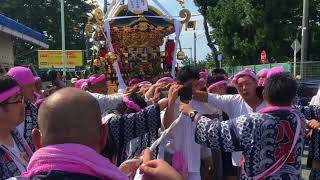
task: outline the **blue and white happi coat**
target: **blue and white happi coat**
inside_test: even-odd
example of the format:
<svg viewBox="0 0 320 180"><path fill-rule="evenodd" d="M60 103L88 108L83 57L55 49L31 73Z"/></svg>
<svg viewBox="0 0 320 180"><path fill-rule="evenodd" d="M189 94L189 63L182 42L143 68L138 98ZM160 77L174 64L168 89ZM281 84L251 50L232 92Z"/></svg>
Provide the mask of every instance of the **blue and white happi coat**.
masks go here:
<svg viewBox="0 0 320 180"><path fill-rule="evenodd" d="M38 123L37 119L38 117L38 111L37 107L30 102L26 102L25 105L25 110L24 125L23 129L24 129L23 133L21 133L32 150L33 151L35 151L35 148L32 142L32 131L34 128L38 128Z"/></svg>
<svg viewBox="0 0 320 180"><path fill-rule="evenodd" d="M306 125L304 116L299 111L295 110L293 113L288 111L279 110L277 111L269 112L264 114L260 113L252 113L230 120L221 122L217 119L212 119L202 116L197 125L196 130L195 138L198 143L206 146L212 149L220 149L226 152L243 151L245 161L244 166L246 174L242 176L242 179L250 179L247 177L253 177L262 173L274 164L284 155L289 152L293 141L297 125L297 120L295 113L300 117L301 125L300 135L295 148L282 168L270 177L265 179L284 179L288 180L301 179L301 160L303 152L304 141Z"/></svg>
<svg viewBox="0 0 320 180"><path fill-rule="evenodd" d="M309 148L309 152L308 157L312 160L320 161L320 132L318 129L314 129L312 132L311 141L310 139ZM297 106L297 110L298 109L303 113L307 120L311 120L314 119L319 121L320 119L320 108L319 106L315 106L309 105L311 106ZM311 180L320 180L320 172L312 169L309 178Z"/></svg>
<svg viewBox="0 0 320 180"><path fill-rule="evenodd" d="M15 161L11 154L4 149L3 147L7 147L0 143L0 153L0 179L3 180L7 179L14 176L18 176L20 175L27 170L27 167L22 165L23 166L23 170L18 168L18 166ZM27 161L29 161L32 155L31 149L30 148L25 140L22 135L21 136L17 129L15 129L11 131L12 138L13 138L17 146L17 147L21 153L21 157L19 158L23 158Z"/></svg>

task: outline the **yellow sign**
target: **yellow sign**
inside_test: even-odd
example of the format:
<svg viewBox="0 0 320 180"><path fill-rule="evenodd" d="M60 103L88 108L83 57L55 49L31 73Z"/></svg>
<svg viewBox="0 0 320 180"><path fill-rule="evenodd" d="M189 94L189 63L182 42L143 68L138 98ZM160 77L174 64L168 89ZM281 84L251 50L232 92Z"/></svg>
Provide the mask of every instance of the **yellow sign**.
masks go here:
<svg viewBox="0 0 320 180"><path fill-rule="evenodd" d="M39 50L38 53L38 60L39 68L42 69L58 68L62 68L63 67L62 56L62 51L60 50ZM67 68L73 68L76 66L82 66L83 64L83 52L80 50L68 50L67 52L66 50L67 64Z"/></svg>

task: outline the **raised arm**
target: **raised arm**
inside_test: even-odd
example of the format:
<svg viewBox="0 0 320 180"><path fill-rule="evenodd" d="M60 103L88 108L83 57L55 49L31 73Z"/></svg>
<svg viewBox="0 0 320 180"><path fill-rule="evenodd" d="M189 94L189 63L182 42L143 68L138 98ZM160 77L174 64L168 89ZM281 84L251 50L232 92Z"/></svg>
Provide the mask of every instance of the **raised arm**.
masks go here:
<svg viewBox="0 0 320 180"><path fill-rule="evenodd" d="M116 109L118 105L122 103L123 99L123 98L126 94L107 95L106 95L94 93L90 93L98 102L101 110L101 114L105 114L105 113Z"/></svg>
<svg viewBox="0 0 320 180"><path fill-rule="evenodd" d="M112 139L116 144L117 145L121 144L125 144L131 140L135 138L150 132L157 132L160 127L161 127L160 110L160 106L157 102L156 104L150 106L146 108L139 112L131 114L113 116L110 120L108 124L109 126L109 133Z"/></svg>
<svg viewBox="0 0 320 180"><path fill-rule="evenodd" d="M236 106L238 106L240 96L238 95L225 95L209 94L208 97L208 103L209 105L221 110L224 112L229 115L232 114L233 111Z"/></svg>
<svg viewBox="0 0 320 180"><path fill-rule="evenodd" d="M246 116L241 116L238 118L226 121L220 122L221 114L216 114L210 119L198 113L194 120L197 124L195 134L195 141L199 144L204 145L209 148L214 149L220 149L226 152L242 151L250 146L252 138L244 137L249 136L253 133L251 132L253 128L244 128L246 126L251 126L253 125L250 119L246 118ZM180 111L186 115L190 114L193 110L190 106L185 104L180 104ZM242 128L237 128L239 127L244 127Z"/></svg>
<svg viewBox="0 0 320 180"><path fill-rule="evenodd" d="M178 96L178 94L179 90L183 87L180 85L174 85L169 89L168 100L168 106L165 112L163 120L163 124L166 129L169 128L172 123L175 119L175 111L174 113L175 106L175 102Z"/></svg>
<svg viewBox="0 0 320 180"><path fill-rule="evenodd" d="M237 104L236 98L237 100L238 96L236 95L221 95L213 94L205 92L198 91L194 91L193 94L193 99L201 102L205 102L214 107L223 111L229 115L231 112L234 104Z"/></svg>
<svg viewBox="0 0 320 180"><path fill-rule="evenodd" d="M239 123L240 119L234 119L226 121L220 122L218 117L214 119L210 119L202 115L197 123L195 135L195 140L197 143L205 146L212 149L221 149L221 150L226 152L243 151L245 148L244 143L241 143L241 137L240 135L244 132L241 132L241 130L237 128L236 123Z"/></svg>

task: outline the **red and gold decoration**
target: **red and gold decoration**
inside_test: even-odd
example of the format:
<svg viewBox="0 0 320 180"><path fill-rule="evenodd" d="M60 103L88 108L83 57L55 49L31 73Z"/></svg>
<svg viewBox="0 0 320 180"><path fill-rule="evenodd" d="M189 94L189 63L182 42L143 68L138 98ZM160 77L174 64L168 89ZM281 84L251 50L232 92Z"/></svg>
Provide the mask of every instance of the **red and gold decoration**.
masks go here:
<svg viewBox="0 0 320 180"><path fill-rule="evenodd" d="M161 18L167 16L156 8L148 4L147 11L142 11L138 13L130 11L127 5L121 5L115 9L110 19L104 19L104 12L100 9L96 9L88 16L88 23L85 28L86 35L95 41L99 50L95 53L93 53L93 64L95 68L104 68L110 79L116 82L117 80L115 71L113 67L113 63L118 60L118 62L122 77L126 83L130 80L132 76L141 75L145 80L150 80L154 77L171 69L173 62L173 57L177 55L177 59L182 60L185 58L185 54L181 50L174 56L174 51L175 45L174 41L170 41L166 42L165 51L160 52L160 48L164 43L164 38L169 35L175 33L174 19L168 18ZM182 9L180 12L181 22L182 24L186 23L190 20L191 14L189 10L185 9L183 0L179 0ZM112 41L113 48L108 47ZM107 32L106 31L106 21L108 21ZM163 62L163 68L161 65Z"/></svg>
<svg viewBox="0 0 320 180"><path fill-rule="evenodd" d="M173 55L175 47L175 42L172 40L168 40L165 47L165 58L164 65L166 68L170 68L172 67L173 59Z"/></svg>

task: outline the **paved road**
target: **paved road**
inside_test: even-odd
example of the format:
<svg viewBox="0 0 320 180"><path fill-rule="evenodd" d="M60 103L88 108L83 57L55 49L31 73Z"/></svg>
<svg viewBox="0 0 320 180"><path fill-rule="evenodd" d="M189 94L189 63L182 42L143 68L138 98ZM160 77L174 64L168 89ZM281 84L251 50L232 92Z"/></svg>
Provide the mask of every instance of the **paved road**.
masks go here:
<svg viewBox="0 0 320 180"><path fill-rule="evenodd" d="M304 180L308 180L309 178L310 171L311 170L307 169L306 164L307 164L308 150L309 147L307 146L306 145L305 150L303 154L302 163L302 175Z"/></svg>

